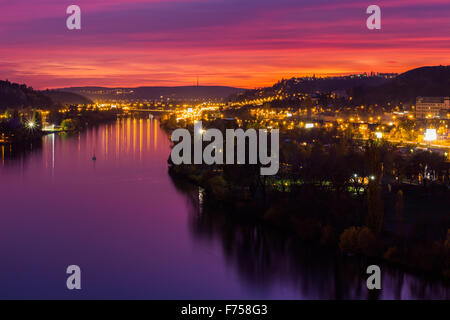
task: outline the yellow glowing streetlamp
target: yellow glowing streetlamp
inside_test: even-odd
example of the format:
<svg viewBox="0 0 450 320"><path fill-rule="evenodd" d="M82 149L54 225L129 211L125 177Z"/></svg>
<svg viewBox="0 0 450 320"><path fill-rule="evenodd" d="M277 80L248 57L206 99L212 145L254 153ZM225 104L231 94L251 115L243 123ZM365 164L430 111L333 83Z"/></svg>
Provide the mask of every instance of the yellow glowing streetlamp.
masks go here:
<svg viewBox="0 0 450 320"><path fill-rule="evenodd" d="M424 137L424 141L431 142L437 140L437 130L435 129L426 129L425 135Z"/></svg>

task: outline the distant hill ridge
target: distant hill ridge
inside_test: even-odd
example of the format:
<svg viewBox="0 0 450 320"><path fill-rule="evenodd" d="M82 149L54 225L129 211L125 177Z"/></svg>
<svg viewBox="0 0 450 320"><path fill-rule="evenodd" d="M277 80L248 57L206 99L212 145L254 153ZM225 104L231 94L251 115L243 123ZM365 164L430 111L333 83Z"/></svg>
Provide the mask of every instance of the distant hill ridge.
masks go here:
<svg viewBox="0 0 450 320"><path fill-rule="evenodd" d="M346 91L358 86L373 87L386 82L387 80L381 77L369 77L365 76L361 77L355 76L341 76L343 77L314 78L316 77L283 79L270 87L261 88L252 90L248 90L239 94L230 97L230 100L235 101L251 100L258 99L262 97L267 97L280 95L291 95L297 93L302 93L313 94L318 92L323 93L328 93L334 91Z"/></svg>
<svg viewBox="0 0 450 320"><path fill-rule="evenodd" d="M58 91L50 90L45 90L47 91L42 91L43 94L51 98L54 103L60 105L70 105L87 104L91 104L94 102L93 101L81 95L75 93L69 92Z"/></svg>
<svg viewBox="0 0 450 320"><path fill-rule="evenodd" d="M417 96L450 96L450 66L428 66L410 70L391 79L387 79L380 76L350 76L319 78L300 78L284 79L272 86L258 89L251 90L229 97L233 101L239 101L250 100L279 95L291 95L295 93L306 93L313 94L317 92L322 93L329 93L335 91L346 92L348 96L352 97L352 101L345 104L350 103L354 105L385 105L389 103L396 105L401 103L406 104L415 104Z"/></svg>
<svg viewBox="0 0 450 320"><path fill-rule="evenodd" d="M0 81L0 109L23 107L36 107L49 106L53 105L53 101L47 96L23 84L12 83L6 80L7 81Z"/></svg>
<svg viewBox="0 0 450 320"><path fill-rule="evenodd" d="M127 87L118 87L114 88L104 87L73 87L57 89L57 91L66 92L70 92L85 96L93 100L110 99L160 99L161 97L175 99L215 99L217 100L224 99L233 94L236 94L245 91L245 89L223 86L187 86L169 87L159 86L157 87L146 86L137 88Z"/></svg>
<svg viewBox="0 0 450 320"><path fill-rule="evenodd" d="M73 93L53 91L39 91L35 90L31 87L29 87L24 84L19 84L0 80L0 109L29 107L38 108L50 108L58 105L81 104L90 104L92 101L82 96Z"/></svg>
<svg viewBox="0 0 450 320"><path fill-rule="evenodd" d="M244 99L276 94L280 90L287 93L292 92L312 93L317 91L324 92L330 92L336 90L345 90L353 98L352 103L356 105L384 104L389 102L393 105L401 103L406 104L414 104L417 96L431 97L450 96L450 66L428 66L414 69L406 72L392 79L384 79L376 77L367 77L351 79L327 78L300 80L295 78L280 81L273 86L255 90L251 90L222 86L190 86L168 87L142 87L132 88L120 87L116 88L98 87L76 87L42 91L37 91L23 84L18 84L7 81L0 81L0 109L22 107L40 107L73 104L86 104L93 102L90 100L113 99L158 99L162 98L199 100L206 99L226 100L229 96L233 99Z"/></svg>
<svg viewBox="0 0 450 320"><path fill-rule="evenodd" d="M406 72L378 86L371 87L363 86L353 88L351 92L355 104L382 104L389 102L393 104L397 104L401 102L404 104L414 104L417 96L432 96L430 97L450 96L450 66L428 66L414 69Z"/></svg>

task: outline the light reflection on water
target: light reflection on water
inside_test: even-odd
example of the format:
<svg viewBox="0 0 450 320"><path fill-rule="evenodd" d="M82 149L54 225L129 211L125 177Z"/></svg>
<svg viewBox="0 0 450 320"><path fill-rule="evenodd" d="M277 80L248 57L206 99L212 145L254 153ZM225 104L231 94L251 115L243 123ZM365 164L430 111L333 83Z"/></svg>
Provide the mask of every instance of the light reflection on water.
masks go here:
<svg viewBox="0 0 450 320"><path fill-rule="evenodd" d="M220 213L212 214L199 210L198 202L202 197L195 188L174 183L167 173L167 161L170 150L170 143L165 133L161 131L157 120L128 118L89 129L72 136L49 135L44 137L42 145L26 146L20 153L1 145L0 188L0 298L56 298L225 299L295 299L448 298L450 292L441 283L426 281L393 269L383 268L383 289L379 295L369 295L365 288L364 263L353 262L304 247L277 234L253 226L236 226ZM65 269L69 264L78 264L82 270L82 291L70 292L65 287L66 276Z"/></svg>

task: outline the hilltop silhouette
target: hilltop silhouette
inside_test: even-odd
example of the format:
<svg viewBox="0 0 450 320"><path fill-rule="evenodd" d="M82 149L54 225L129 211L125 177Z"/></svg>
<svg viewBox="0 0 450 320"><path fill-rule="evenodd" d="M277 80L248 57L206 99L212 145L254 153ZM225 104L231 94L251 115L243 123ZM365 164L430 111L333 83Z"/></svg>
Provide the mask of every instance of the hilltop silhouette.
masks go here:
<svg viewBox="0 0 450 320"><path fill-rule="evenodd" d="M13 83L7 80L5 81L0 81L0 109L13 108L24 108L28 107L39 108L50 108L59 105L82 104L88 104L93 102L84 97L70 92L48 91L38 91L24 84Z"/></svg>
<svg viewBox="0 0 450 320"><path fill-rule="evenodd" d="M55 103L49 97L23 84L12 83L8 81L0 81L0 109L23 107L34 107L51 106Z"/></svg>
<svg viewBox="0 0 450 320"><path fill-rule="evenodd" d="M382 104L389 102L392 104L414 104L417 96L450 96L450 66L429 66L414 69L406 72L380 85L371 87L365 86L359 86L352 89L350 93L353 97L354 104Z"/></svg>
<svg viewBox="0 0 450 320"><path fill-rule="evenodd" d="M244 89L222 86L190 86L168 87L153 87L147 86L143 87L132 88L124 87L111 88L105 87L74 87L57 89L58 91L75 93L86 97L93 100L142 100L146 99L148 100L167 99L167 98L175 100L202 100L206 99L221 100L233 94L245 91Z"/></svg>

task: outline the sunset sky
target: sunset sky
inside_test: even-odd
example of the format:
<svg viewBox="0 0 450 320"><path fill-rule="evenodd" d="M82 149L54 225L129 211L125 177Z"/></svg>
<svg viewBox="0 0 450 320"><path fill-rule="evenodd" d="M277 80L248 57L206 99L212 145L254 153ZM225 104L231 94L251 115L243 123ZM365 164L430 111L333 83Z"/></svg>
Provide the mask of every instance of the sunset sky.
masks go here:
<svg viewBox="0 0 450 320"><path fill-rule="evenodd" d="M0 79L24 83L39 89L72 86L152 86L193 85L199 75L201 85L225 85L249 88L270 85L282 78L306 75L344 74L362 72L401 72L424 65L450 65L450 0L394 0L372 1L340 0L63 0L0 0ZM72 4L80 5L82 12L82 31L69 31L66 27L66 8ZM366 8L372 4L380 5L382 12L382 29L371 31L366 28Z"/></svg>

